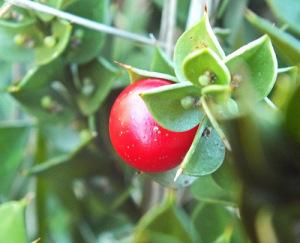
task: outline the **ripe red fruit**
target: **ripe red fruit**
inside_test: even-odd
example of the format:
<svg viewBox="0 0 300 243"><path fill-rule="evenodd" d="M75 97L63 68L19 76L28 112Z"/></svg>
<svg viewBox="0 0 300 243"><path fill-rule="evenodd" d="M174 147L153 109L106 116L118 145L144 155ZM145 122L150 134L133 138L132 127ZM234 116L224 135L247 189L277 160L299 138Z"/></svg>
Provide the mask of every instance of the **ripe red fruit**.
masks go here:
<svg viewBox="0 0 300 243"><path fill-rule="evenodd" d="M162 172L174 168L181 162L190 146L196 133L197 127L185 132L174 132L163 128L153 119L146 106L139 94L144 91L157 87L171 84L171 82L166 80L153 78L148 78L132 84L123 90L114 103L110 114L109 127L110 138L113 146L122 159L126 161L130 165L138 170L145 172Z"/></svg>

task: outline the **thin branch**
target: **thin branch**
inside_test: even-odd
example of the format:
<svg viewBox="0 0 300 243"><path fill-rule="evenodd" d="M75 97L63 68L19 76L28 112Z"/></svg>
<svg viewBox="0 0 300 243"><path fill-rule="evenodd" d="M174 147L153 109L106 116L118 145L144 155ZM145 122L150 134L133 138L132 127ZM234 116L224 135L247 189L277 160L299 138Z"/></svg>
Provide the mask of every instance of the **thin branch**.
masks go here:
<svg viewBox="0 0 300 243"><path fill-rule="evenodd" d="M5 2L0 9L0 17L4 16L12 7L13 5L9 3Z"/></svg>
<svg viewBox="0 0 300 243"><path fill-rule="evenodd" d="M55 16L69 21L76 24L83 26L87 28L106 33L134 41L148 45L156 45L158 44L163 45L159 43L154 39L133 33L110 26L90 20L68 13L39 3L28 0L5 0L7 4L12 4L23 8L37 11Z"/></svg>
<svg viewBox="0 0 300 243"><path fill-rule="evenodd" d="M163 43L165 43L165 49L168 56L171 56L173 51L174 45L174 37L176 25L176 16L177 4L177 0L165 0L162 15L161 25L160 29L159 40Z"/></svg>

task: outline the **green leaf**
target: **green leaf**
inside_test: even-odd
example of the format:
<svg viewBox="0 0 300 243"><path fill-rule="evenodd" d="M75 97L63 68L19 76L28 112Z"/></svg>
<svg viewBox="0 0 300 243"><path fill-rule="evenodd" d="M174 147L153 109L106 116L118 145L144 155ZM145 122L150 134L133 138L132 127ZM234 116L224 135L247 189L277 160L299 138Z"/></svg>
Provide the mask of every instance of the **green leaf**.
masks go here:
<svg viewBox="0 0 300 243"><path fill-rule="evenodd" d="M43 1L43 5L44 4L48 6L53 8L60 9L62 7L64 0L45 0L47 1ZM47 14L43 13L37 11L35 14L43 21L46 22L51 21L54 17L54 15Z"/></svg>
<svg viewBox="0 0 300 243"><path fill-rule="evenodd" d="M166 237L175 241L171 242L182 243L190 243L195 242L193 228L185 212L178 207L174 204L174 199L168 199L160 205L154 207L144 215L138 224L134 233L134 242L137 243L142 242L153 243L157 242L157 234L164 235L163 240Z"/></svg>
<svg viewBox="0 0 300 243"><path fill-rule="evenodd" d="M208 204L200 204L194 211L192 216L193 222L195 226L199 232L203 242L224 243L236 243L247 242L246 238L241 227L241 223L236 212L234 208L229 208L222 205Z"/></svg>
<svg viewBox="0 0 300 243"><path fill-rule="evenodd" d="M190 186L198 177L188 175L183 173L184 174L181 174L179 178L174 182L174 180L176 173L179 168L179 167L180 166L176 167L163 173L152 173L148 174L144 173L142 174L150 178L165 187L176 188L181 188Z"/></svg>
<svg viewBox="0 0 300 243"><path fill-rule="evenodd" d="M130 77L131 83L133 83L142 79L149 78L158 78L167 80L175 82L178 82L177 78L168 74L155 72L144 70L137 68L135 68L129 65L121 63L116 63L120 66L126 70L127 70L128 73Z"/></svg>
<svg viewBox="0 0 300 243"><path fill-rule="evenodd" d="M53 180L69 180L73 179L77 177L82 177L89 174L98 173L102 174L108 173L109 167L108 169L104 166L99 166L98 162L105 158L103 158L97 154L87 150L88 146L95 137L95 134L93 134L89 131L84 130L79 144L70 151L65 152L58 154L56 154L52 157L32 167L27 173L31 175L39 176ZM108 164L112 163L109 160Z"/></svg>
<svg viewBox="0 0 300 243"><path fill-rule="evenodd" d="M177 41L174 52L174 63L175 71L176 75L180 81L186 81L185 79L182 65L184 60L188 55L196 50L200 50L204 48L209 48L217 54L218 54L222 60L225 56L225 55L209 23L207 13L198 24L191 28L181 35L181 36Z"/></svg>
<svg viewBox="0 0 300 243"><path fill-rule="evenodd" d="M0 219L1 217L0 226L0 242L11 243L26 243L28 242L25 225L25 207L27 203L25 200L17 202L13 201L5 203L0 205Z"/></svg>
<svg viewBox="0 0 300 243"><path fill-rule="evenodd" d="M210 127L206 127L206 124L201 122L195 137L191 146L184 158L182 163L180 166L186 174L194 176L201 176L213 173L215 171L221 166L224 160L225 156L225 149L224 145L222 141L218 135L215 130Z"/></svg>
<svg viewBox="0 0 300 243"><path fill-rule="evenodd" d="M177 83L179 84L168 85L153 89L143 93L139 95L141 95L153 117L159 124L167 129L174 131L185 131L190 129L194 127L199 123L203 116L203 114L197 106L193 105L189 108L184 108L180 101L186 97L190 97L196 101L200 94L199 90L192 85L188 83Z"/></svg>
<svg viewBox="0 0 300 243"><path fill-rule="evenodd" d="M156 47L154 53L152 62L151 67L151 71L168 74L172 76L176 76L175 75L173 64L172 62L162 50L158 47Z"/></svg>
<svg viewBox="0 0 300 243"><path fill-rule="evenodd" d="M230 80L230 74L228 69L219 57L211 49L207 48L202 49L198 50L191 53L185 58L183 64L182 63L183 68L183 72L185 79L191 82L197 86L202 86L199 82L199 77L203 75L207 72L211 73L213 76L213 83L218 84L229 84Z"/></svg>
<svg viewBox="0 0 300 243"><path fill-rule="evenodd" d="M25 9L14 6L10 9L10 11L5 14L0 20L0 26L6 28L16 29L21 30L29 26L33 26L36 22L36 19L31 14L31 13L26 10ZM1 1L2 3L0 4L3 4L3 2Z"/></svg>
<svg viewBox="0 0 300 243"><path fill-rule="evenodd" d="M256 96L257 100L261 100L269 94L273 87L275 83L277 74L277 59L270 40L268 36L264 36L242 47L228 56L227 56L225 60L228 67L232 76L233 81L238 83L237 84L246 88L252 88Z"/></svg>
<svg viewBox="0 0 300 243"><path fill-rule="evenodd" d="M27 124L17 124L13 125L9 123L5 123L0 125L0 148L1 152L0 167L0 176L1 180L0 189L0 195L7 194L11 188L15 178L17 175L19 167L23 160L23 156L25 151L24 148L25 148L29 138L29 134L31 126Z"/></svg>
<svg viewBox="0 0 300 243"><path fill-rule="evenodd" d="M273 43L278 50L280 55L289 63L292 65L297 65L300 61L300 41L291 35L276 27L273 24L266 20L258 16L254 13L249 10L246 13L246 17L249 22L256 28L262 32L268 34L272 40Z"/></svg>
<svg viewBox="0 0 300 243"><path fill-rule="evenodd" d="M286 23L291 30L298 34L300 34L300 28L299 24L300 20L300 6L298 1L296 0L287 0L283 1L279 0L267 0L267 2L271 9L280 20Z"/></svg>
<svg viewBox="0 0 300 243"><path fill-rule="evenodd" d="M34 23L26 25L27 24L11 28L0 26L0 58L5 61L22 62L26 62L34 60L34 49L33 47L39 43L41 39L42 35ZM18 38L23 40L22 44L16 44Z"/></svg>
<svg viewBox="0 0 300 243"><path fill-rule="evenodd" d="M66 54L66 58L68 62L81 63L86 63L90 61L94 58L98 56L101 49L104 43L105 39L105 34L100 32L79 26L75 26L71 40L71 44L68 49ZM67 11L75 15L95 21L107 24L109 23L109 15L108 17L110 0L100 0L102 1L94 0L87 0L83 1L78 1L68 7Z"/></svg>
<svg viewBox="0 0 300 243"><path fill-rule="evenodd" d="M25 110L40 119L40 121L44 121L51 122L60 120L61 121L69 121L74 115L70 105L66 102L68 102L64 96L65 91L63 85L56 81L64 79L62 73L63 67L62 60L58 59L46 65L34 67L34 68L30 70L17 86L10 87L10 91L12 96L18 101ZM48 100L48 104L44 104L44 99Z"/></svg>
<svg viewBox="0 0 300 243"><path fill-rule="evenodd" d="M237 44L242 44L241 39L245 38L246 34L247 33L243 33L244 29L243 28L244 17L243 15L246 7L249 1L250 0L238 0L240 1L232 0L223 1L226 6L227 4L223 19L224 28L226 28L230 29L230 34L226 40L230 45L232 47L239 45ZM245 30L248 31L250 30Z"/></svg>
<svg viewBox="0 0 300 243"><path fill-rule="evenodd" d="M79 74L80 78L83 82L83 89L82 93L79 98L78 102L82 113L88 116L96 112L110 92L114 84L117 75L116 70L103 59L99 60L95 60L89 63L79 67Z"/></svg>
<svg viewBox="0 0 300 243"><path fill-rule="evenodd" d="M223 204L228 205L234 205L235 201L232 195L220 187L214 180L211 175L205 175L207 176L202 176L197 179L190 188L190 192L192 193L192 196L198 200L209 203Z"/></svg>
<svg viewBox="0 0 300 243"><path fill-rule="evenodd" d="M64 50L69 42L71 32L72 28L71 24L69 22L62 20L54 20L51 26L51 38L53 38L53 42L54 43L49 46L45 41L42 45L37 47L35 51L36 59L36 64L40 65L44 65L51 62L52 61L61 55Z"/></svg>

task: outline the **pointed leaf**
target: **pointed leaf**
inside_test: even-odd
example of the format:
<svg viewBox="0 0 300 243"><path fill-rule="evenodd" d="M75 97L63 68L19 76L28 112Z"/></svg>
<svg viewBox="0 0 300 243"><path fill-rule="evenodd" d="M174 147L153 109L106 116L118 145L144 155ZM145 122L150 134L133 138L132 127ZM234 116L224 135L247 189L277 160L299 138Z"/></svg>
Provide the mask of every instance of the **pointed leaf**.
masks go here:
<svg viewBox="0 0 300 243"><path fill-rule="evenodd" d="M183 66L183 72L186 79L187 80L198 86L202 86L199 82L199 77L205 74L205 72L210 72L213 76L213 83L220 84L229 84L230 80L230 74L228 69L222 61L211 49L207 48L203 48L203 49L195 51L191 53L184 59Z"/></svg>
<svg viewBox="0 0 300 243"><path fill-rule="evenodd" d="M117 75L116 70L111 67L104 59L100 60L96 60L89 63L85 65L79 66L79 74L80 78L84 83L84 87L87 93L82 93L79 98L79 105L82 113L88 116L92 114L98 110L101 104L105 99L111 90L114 84Z"/></svg>
<svg viewBox="0 0 300 243"><path fill-rule="evenodd" d="M156 47L154 52L153 59L151 66L151 71L168 74L172 76L176 76L175 75L173 64L172 62L166 55L159 47Z"/></svg>
<svg viewBox="0 0 300 243"><path fill-rule="evenodd" d="M28 241L26 233L25 222L25 209L26 203L27 202L23 201L18 202L12 201L13 202L8 202L0 205L0 219L1 217L0 226L0 242L11 243L27 243Z"/></svg>
<svg viewBox="0 0 300 243"><path fill-rule="evenodd" d="M191 97L191 99L195 99L195 103L200 95L200 91L192 85L188 83L179 83L177 84L169 85L153 89L144 93L140 94L147 106L153 117L159 124L167 129L174 131L185 131L190 129L194 127L199 123L203 116L203 114L197 106L193 105L189 108L184 108L181 103L182 99L186 97Z"/></svg>
<svg viewBox="0 0 300 243"><path fill-rule="evenodd" d="M206 13L199 23L182 34L180 38L177 41L174 52L174 63L175 71L176 75L180 81L186 81L183 73L182 66L184 59L191 53L196 50L199 50L205 48L209 48L217 54L218 54L222 60L225 56L225 55L210 25L209 20Z"/></svg>
<svg viewBox="0 0 300 243"><path fill-rule="evenodd" d="M252 88L256 96L257 100L261 100L269 94L273 87L275 83L277 74L277 59L270 40L266 35L242 47L225 58L226 64L228 67L232 76L233 82L235 78L238 85Z"/></svg>
<svg viewBox="0 0 300 243"><path fill-rule="evenodd" d="M272 10L278 18L286 23L290 29L294 31L295 33L300 34L300 28L299 24L300 20L300 6L298 1L292 0L284 0L286 1L278 0L267 0L267 2Z"/></svg>
<svg viewBox="0 0 300 243"><path fill-rule="evenodd" d="M23 157L27 143L29 138L29 134L31 126L28 124L17 124L13 125L9 124L1 124L0 129L0 149L1 153L0 166L0 176L1 180L0 189L0 194L4 195L8 193L12 186L14 180L17 175L19 167L22 162Z"/></svg>
<svg viewBox="0 0 300 243"><path fill-rule="evenodd" d="M224 145L222 141L214 129L207 127L205 123L201 123L192 144L185 157L181 165L180 166L186 174L194 176L201 176L213 173L215 171L221 166L224 160L225 156L225 149Z"/></svg>
<svg viewBox="0 0 300 243"><path fill-rule="evenodd" d="M62 61L58 59L48 64L32 68L21 81L18 86L14 86L9 88L11 94L21 105L26 111L32 114L42 121L69 121L74 115L70 105L67 105L67 101L65 97L61 94L63 88L62 84L57 82L57 80L61 80L64 78L62 74L63 66ZM43 105L43 99L46 98L51 100L51 105L50 103L48 108ZM56 85L52 85L56 81Z"/></svg>
<svg viewBox="0 0 300 243"><path fill-rule="evenodd" d="M52 61L59 56L60 56L65 49L69 41L72 28L71 24L66 21L62 20L56 20L52 23L51 30L51 37L53 37L55 42L53 46L48 46L44 43L40 46L35 49L36 61L37 65L43 65L48 63Z"/></svg>
<svg viewBox="0 0 300 243"><path fill-rule="evenodd" d="M129 74L131 82L132 83L133 83L142 79L147 78L159 78L172 81L174 82L178 82L177 78L168 74L155 72L144 70L137 68L135 68L129 65L121 63L116 63L119 65L123 68L126 69Z"/></svg>
<svg viewBox="0 0 300 243"><path fill-rule="evenodd" d="M246 13L246 17L249 22L255 27L262 32L268 34L272 40L273 43L278 50L280 55L289 63L292 65L297 65L300 61L300 41L291 35L276 27L273 24L266 20L258 16L254 13L249 10Z"/></svg>
<svg viewBox="0 0 300 243"><path fill-rule="evenodd" d="M176 188L181 188L190 186L198 177L188 175L184 174L180 175L178 179L174 182L174 180L176 173L179 168L179 166L178 166L173 169L170 170L163 173L159 173L143 174L144 175L159 183L160 184L165 187Z"/></svg>
<svg viewBox="0 0 300 243"><path fill-rule="evenodd" d="M32 23L22 25L10 28L0 25L0 58L3 60L15 62L26 62L31 61L34 57L34 49L30 43L33 43L33 46L37 45L40 41L42 37L42 34L33 21ZM22 38L26 39L25 43L19 44L15 43L17 38Z"/></svg>

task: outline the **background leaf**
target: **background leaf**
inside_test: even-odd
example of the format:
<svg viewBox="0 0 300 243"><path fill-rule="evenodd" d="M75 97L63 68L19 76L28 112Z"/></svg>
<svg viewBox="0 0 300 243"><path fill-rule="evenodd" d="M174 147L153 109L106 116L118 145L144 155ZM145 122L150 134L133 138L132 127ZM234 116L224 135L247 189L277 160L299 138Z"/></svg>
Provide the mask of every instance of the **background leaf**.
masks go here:
<svg viewBox="0 0 300 243"><path fill-rule="evenodd" d="M66 54L66 58L68 62L82 63L86 63L90 61L94 58L98 56L101 49L104 43L105 37L103 33L92 30L79 26L75 26L72 35L70 44ZM104 0L100 1L96 0L87 0L83 1L77 1L69 6L67 9L67 11L73 14L92 20L106 24L110 23L109 22L109 15L108 17L110 0Z"/></svg>
<svg viewBox="0 0 300 243"><path fill-rule="evenodd" d="M256 28L260 31L269 35L272 40L272 42L277 48L279 53L289 64L293 65L297 65L300 61L300 42L298 39L274 26L273 24L266 20L258 16L254 13L250 11L246 11L246 17L249 22Z"/></svg>
<svg viewBox="0 0 300 243"><path fill-rule="evenodd" d="M288 29L289 28L293 31L298 34L300 34L300 29L299 25L300 17L300 7L299 3L295 0L279 1L281 0L267 0L267 4L268 3L270 7L278 18L288 25Z"/></svg>
<svg viewBox="0 0 300 243"><path fill-rule="evenodd" d="M7 195L11 189L14 181L14 177L18 176L18 171L22 162L24 158L25 150L29 138L29 134L31 126L27 124L21 124L23 123L12 125L8 123L0 125L0 147L1 151L0 168L0 177L2 181L0 185L0 195ZM1 229L0 232L1 235Z"/></svg>

